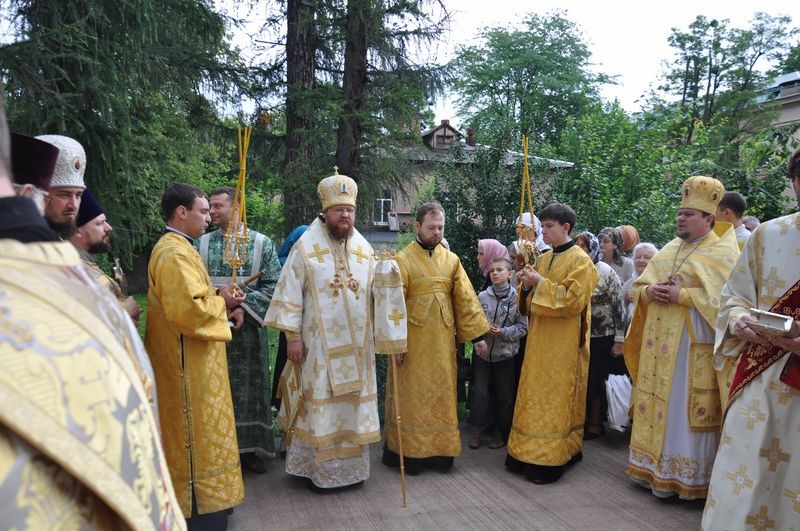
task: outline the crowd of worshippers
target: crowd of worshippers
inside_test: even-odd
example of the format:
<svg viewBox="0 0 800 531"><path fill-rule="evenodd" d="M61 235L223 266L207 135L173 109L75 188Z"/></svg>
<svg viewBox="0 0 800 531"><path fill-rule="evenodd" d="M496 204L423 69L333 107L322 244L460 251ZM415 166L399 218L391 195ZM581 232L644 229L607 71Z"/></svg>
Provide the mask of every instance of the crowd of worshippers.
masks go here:
<svg viewBox="0 0 800 531"><path fill-rule="evenodd" d="M0 355L0 519L11 528L112 527L183 529L226 529L228 516L245 498L243 470L265 473L267 459L284 452L285 470L317 493L360 486L370 475L369 444L383 441L382 463L411 475L451 469L463 447L457 404L459 380L469 379L466 438L469 448L506 449L505 467L538 485L554 483L582 460L584 441L604 436L609 419L609 378L618 375L630 383L623 414L631 417L628 476L660 497L706 498L703 528L787 528L800 518L800 315L800 213L745 228L746 199L709 176L691 176L682 184L675 222L676 237L659 250L629 225L576 233L581 221L570 206L556 202L517 219L517 228L535 230L535 242L479 240L477 260L485 281L474 287L459 258L445 245L446 214L439 203L425 203L415 212L415 241L393 254L376 252L356 228L358 183L337 171L318 182L319 216L291 232L278 249L268 237L251 230L246 241L247 261L234 272L224 252L235 215L234 188L223 187L207 192L189 184L170 184L160 202L166 228L149 256L145 343L134 327L142 312L119 275L115 279L98 266L97 255L110 252L111 224L83 180L89 159L78 141L61 135L28 136L8 133L0 102ZM379 419L376 355L390 355L383 427ZM276 365L271 372L265 326L281 331ZM789 183L800 200L800 149L788 161ZM760 310L788 317L786 331L762 326ZM284 448L274 446L272 407L277 407Z"/></svg>

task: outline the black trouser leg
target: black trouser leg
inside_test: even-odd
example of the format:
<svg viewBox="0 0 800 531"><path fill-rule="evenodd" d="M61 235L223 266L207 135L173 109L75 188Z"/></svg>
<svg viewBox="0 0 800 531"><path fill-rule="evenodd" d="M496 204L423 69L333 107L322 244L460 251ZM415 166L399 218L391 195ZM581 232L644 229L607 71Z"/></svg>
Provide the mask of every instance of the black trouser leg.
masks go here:
<svg viewBox="0 0 800 531"><path fill-rule="evenodd" d="M193 493L192 500L192 510L191 517L186 521L188 531L223 531L227 530L228 516L232 511L232 509L227 509L220 511L200 515L197 512L196 497L196 493Z"/></svg>
<svg viewBox="0 0 800 531"><path fill-rule="evenodd" d="M515 399L515 393L514 376L516 371L515 358L509 358L504 360L491 363L492 377L492 392L494 399L496 418L496 428L506 442L510 434L513 418Z"/></svg>

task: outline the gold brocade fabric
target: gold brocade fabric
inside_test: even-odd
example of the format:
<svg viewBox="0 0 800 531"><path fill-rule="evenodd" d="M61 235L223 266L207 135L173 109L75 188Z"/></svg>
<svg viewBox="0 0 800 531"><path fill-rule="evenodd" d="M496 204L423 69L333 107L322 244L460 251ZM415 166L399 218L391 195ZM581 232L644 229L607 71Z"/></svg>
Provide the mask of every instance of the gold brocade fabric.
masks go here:
<svg viewBox="0 0 800 531"><path fill-rule="evenodd" d="M457 256L438 244L432 255L415 242L398 253L397 260L403 280L408 314L408 351L403 364L397 371L404 456L410 457L455 456L461 454L461 447L457 413L455 339L464 342L477 338L488 331L489 325L469 280ZM395 453L399 452L394 396L393 379L390 368L387 376L386 419L385 435L388 448Z"/></svg>
<svg viewBox="0 0 800 531"><path fill-rule="evenodd" d="M681 337L685 329L689 332L690 342L688 357L688 401L686 409L691 430L697 432L718 430L721 422L722 400L718 381L724 381L725 377L715 373L712 360L713 344L696 342L689 315L689 308L694 308L709 326L715 327L721 289L740 254L734 232L729 223L717 222L713 231L700 243L688 244L677 238L666 245L649 264L644 272L633 284L635 310L625 343L625 360L633 381L632 407L634 420L630 450L646 455L655 462L660 459L668 418L670 396ZM666 281L671 275L677 275L682 286L678 303L662 304L652 303L647 299L646 288L652 284Z"/></svg>
<svg viewBox="0 0 800 531"><path fill-rule="evenodd" d="M119 301L123 302L126 297L117 281L108 276L97 264L89 253L83 251L79 251L82 262L98 283L108 288L111 292Z"/></svg>
<svg viewBox="0 0 800 531"><path fill-rule="evenodd" d="M155 371L161 426L167 460L181 508L187 517L191 514L191 498L194 492L199 515L230 508L242 502L244 495L227 364L225 345L231 338L224 299L216 294L198 253L188 240L170 231L162 237L153 249L148 267L148 307L145 343Z"/></svg>
<svg viewBox="0 0 800 531"><path fill-rule="evenodd" d="M576 245L560 253L546 252L536 259L535 268L543 277L526 299L518 301L520 312L529 316L529 330L508 448L509 455L526 463L549 466L563 465L581 450L582 443L588 370L591 309L591 297L599 278L598 272L588 255Z"/></svg>
<svg viewBox="0 0 800 531"><path fill-rule="evenodd" d="M0 429L0 500L4 500L0 527L14 529L71 529L80 528L185 529L185 521L179 510L161 444L157 422L142 378L150 369L137 364L145 352L133 324L107 289L96 282L81 264L77 251L68 242L29 244L0 240Z"/></svg>

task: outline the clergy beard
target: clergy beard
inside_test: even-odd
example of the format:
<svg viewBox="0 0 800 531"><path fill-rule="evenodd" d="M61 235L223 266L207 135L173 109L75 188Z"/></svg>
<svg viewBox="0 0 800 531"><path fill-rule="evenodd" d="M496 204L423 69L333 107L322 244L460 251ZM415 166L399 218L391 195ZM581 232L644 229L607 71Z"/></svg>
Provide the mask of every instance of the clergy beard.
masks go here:
<svg viewBox="0 0 800 531"><path fill-rule="evenodd" d="M107 241L103 241L89 246L88 251L89 253L94 255L110 253L111 251L111 244Z"/></svg>
<svg viewBox="0 0 800 531"><path fill-rule="evenodd" d="M328 232L332 238L339 241L347 238L351 236L353 231L353 223L334 225L323 213L319 216L325 225Z"/></svg>
<svg viewBox="0 0 800 531"><path fill-rule="evenodd" d="M441 237L434 236L426 239L421 236L420 233L417 233L417 239L422 243L425 248L430 250L434 249L437 245L441 243L442 239Z"/></svg>
<svg viewBox="0 0 800 531"><path fill-rule="evenodd" d="M351 225L346 228L339 226L332 226L326 223L326 227L329 233L333 239L338 240L343 240L347 238L352 235L353 230L353 226Z"/></svg>
<svg viewBox="0 0 800 531"><path fill-rule="evenodd" d="M78 229L74 221L59 222L55 222L47 218L45 218L50 228L60 236L64 240L66 240L73 236L77 231Z"/></svg>

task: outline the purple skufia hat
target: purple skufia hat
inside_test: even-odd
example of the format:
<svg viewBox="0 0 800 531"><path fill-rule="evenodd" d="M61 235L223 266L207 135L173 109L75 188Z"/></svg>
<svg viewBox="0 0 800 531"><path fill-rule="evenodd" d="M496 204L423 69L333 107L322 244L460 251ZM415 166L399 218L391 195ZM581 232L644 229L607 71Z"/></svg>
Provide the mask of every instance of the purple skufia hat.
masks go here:
<svg viewBox="0 0 800 531"><path fill-rule="evenodd" d="M104 213L98 202L87 187L83 192L75 226L80 227Z"/></svg>
<svg viewBox="0 0 800 531"><path fill-rule="evenodd" d="M29 136L11 132L11 169L14 182L18 184L31 184L45 191L49 191L51 182L59 152L57 147L49 143Z"/></svg>

